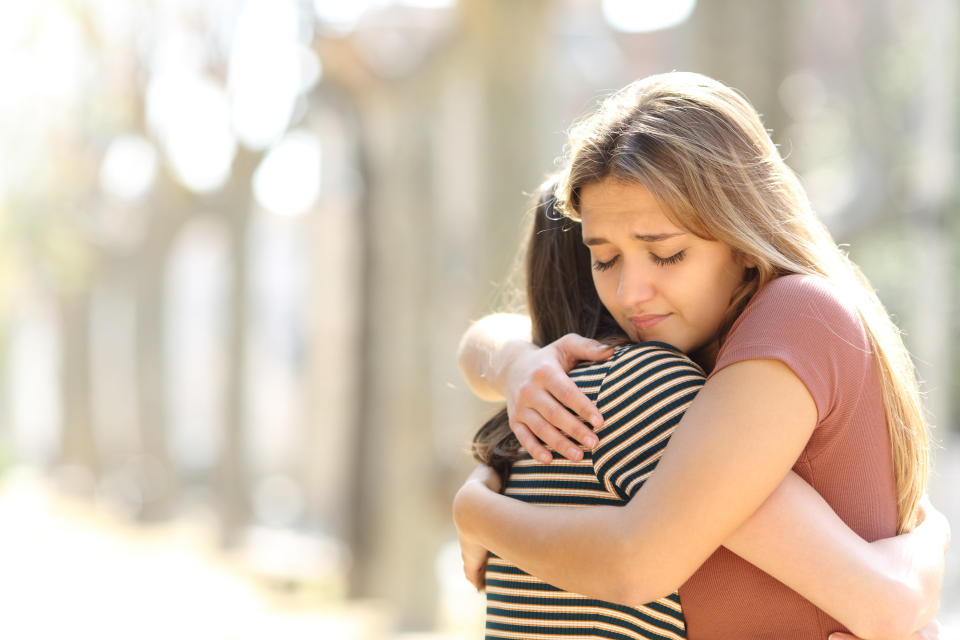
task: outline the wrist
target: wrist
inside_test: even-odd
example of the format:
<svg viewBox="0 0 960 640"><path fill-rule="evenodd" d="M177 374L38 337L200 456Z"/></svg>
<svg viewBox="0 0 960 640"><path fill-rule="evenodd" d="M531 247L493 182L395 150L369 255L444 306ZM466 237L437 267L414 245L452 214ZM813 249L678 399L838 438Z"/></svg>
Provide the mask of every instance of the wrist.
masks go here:
<svg viewBox="0 0 960 640"><path fill-rule="evenodd" d="M491 361L488 384L499 393L505 397L513 367L524 355L537 351L537 347L527 340L514 339L500 343Z"/></svg>
<svg viewBox="0 0 960 640"><path fill-rule="evenodd" d="M503 401L502 390L503 386L500 382L500 372L505 362L502 351L506 344L530 340L530 319L521 315L500 313L487 316L479 320L469 327L461 339L457 355L458 365L472 391L482 399L490 401Z"/></svg>

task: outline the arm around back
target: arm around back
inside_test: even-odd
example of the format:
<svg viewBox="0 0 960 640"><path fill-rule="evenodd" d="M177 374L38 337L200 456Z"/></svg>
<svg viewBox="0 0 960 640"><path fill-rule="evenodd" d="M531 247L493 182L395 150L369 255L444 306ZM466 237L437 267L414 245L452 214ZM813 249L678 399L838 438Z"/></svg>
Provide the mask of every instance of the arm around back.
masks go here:
<svg viewBox="0 0 960 640"><path fill-rule="evenodd" d="M925 520L909 534L867 543L848 527L812 487L795 474L790 473L756 513L725 542L724 546L793 589L847 627L860 638L872 640L902 640L931 621L937 610L946 549L950 535L949 526L942 515L930 506Z"/></svg>
<svg viewBox="0 0 960 640"><path fill-rule="evenodd" d="M657 468L639 493L625 506L582 509L540 508L497 495L474 483L465 485L455 501L455 519L463 534L534 575L564 589L625 604L648 603L674 591L762 504L792 467L816 422L816 409L802 384L785 365L775 361L748 361L732 365L709 380L680 423Z"/></svg>

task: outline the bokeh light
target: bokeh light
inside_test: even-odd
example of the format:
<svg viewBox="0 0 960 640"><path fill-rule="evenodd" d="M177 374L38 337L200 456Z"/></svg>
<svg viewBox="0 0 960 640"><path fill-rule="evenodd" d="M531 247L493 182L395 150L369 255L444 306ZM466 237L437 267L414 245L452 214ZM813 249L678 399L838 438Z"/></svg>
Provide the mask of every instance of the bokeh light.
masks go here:
<svg viewBox="0 0 960 640"><path fill-rule="evenodd" d="M157 171L157 155L151 142L140 135L124 135L113 140L105 152L100 173L100 183L105 192L118 198L132 200L142 197L154 183Z"/></svg>
<svg viewBox="0 0 960 640"><path fill-rule="evenodd" d="M184 185L197 192L211 192L222 186L229 176L236 148L236 139L230 125L230 114L226 93L220 84L209 76L184 70L179 72L163 72L152 78L147 91L147 118L152 130L161 142L168 160L175 174Z"/></svg>
<svg viewBox="0 0 960 640"><path fill-rule="evenodd" d="M266 209L274 213L291 216L303 214L315 203L320 193L321 175L321 148L319 142L312 133L302 130L290 132L268 152L254 174L253 183L254 194L258 203Z"/></svg>
<svg viewBox="0 0 960 640"><path fill-rule="evenodd" d="M232 122L239 140L252 149L262 149L278 138L287 128L297 96L301 89L303 73L301 69L302 58L297 38L299 31L297 4L292 0L249 0L244 6L239 18L230 58L228 85L232 114Z"/></svg>
<svg viewBox="0 0 960 640"><path fill-rule="evenodd" d="M613 28L625 32L640 33L675 27L688 19L696 6L696 0L674 0L670 1L652 0L602 0L603 15Z"/></svg>

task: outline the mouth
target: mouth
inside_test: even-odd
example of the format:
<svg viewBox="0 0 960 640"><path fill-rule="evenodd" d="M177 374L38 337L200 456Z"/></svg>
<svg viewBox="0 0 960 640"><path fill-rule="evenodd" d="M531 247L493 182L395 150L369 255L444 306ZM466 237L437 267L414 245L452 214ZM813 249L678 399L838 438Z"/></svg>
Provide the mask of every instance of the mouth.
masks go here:
<svg viewBox="0 0 960 640"><path fill-rule="evenodd" d="M645 314L641 315L633 316L628 317L630 322L637 331L643 331L651 328L657 325L664 320L669 317L670 314Z"/></svg>

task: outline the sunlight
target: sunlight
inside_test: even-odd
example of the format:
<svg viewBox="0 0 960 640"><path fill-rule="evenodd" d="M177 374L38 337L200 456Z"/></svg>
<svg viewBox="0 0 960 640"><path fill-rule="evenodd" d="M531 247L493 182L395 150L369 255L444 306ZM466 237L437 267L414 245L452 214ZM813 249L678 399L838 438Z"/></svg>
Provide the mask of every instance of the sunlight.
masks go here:
<svg viewBox="0 0 960 640"><path fill-rule="evenodd" d="M212 78L191 72L162 72L152 78L147 89L147 122L161 141L174 171L180 181L191 190L198 192L210 192L220 187L229 177L232 161L236 151L236 141L229 125L229 112L225 92Z"/></svg>
<svg viewBox="0 0 960 640"><path fill-rule="evenodd" d="M122 199L133 200L143 196L153 184L157 173L157 158L153 145L144 137L137 135L122 135L113 140L108 147L103 159L100 172L100 184L102 189L111 195Z"/></svg>
<svg viewBox="0 0 960 640"><path fill-rule="evenodd" d="M353 2L344 2L340 0L313 0L314 8L317 17L325 24L339 30L349 31L353 30L367 11L374 8L378 8L386 4L385 0L357 0Z"/></svg>
<svg viewBox="0 0 960 640"><path fill-rule="evenodd" d="M637 33L655 31L676 26L687 20L695 8L696 0L679 0L667 2L660 0L603 0L602 5L603 14L608 23L614 28L620 31Z"/></svg>
<svg viewBox="0 0 960 640"><path fill-rule="evenodd" d="M399 4L412 7L434 9L445 9L452 8L457 4L457 0L399 0Z"/></svg>
<svg viewBox="0 0 960 640"><path fill-rule="evenodd" d="M321 162L321 150L319 142L312 133L302 130L291 132L269 151L254 173L253 182L254 195L258 203L266 209L279 215L294 216L303 214L314 204L320 192Z"/></svg>
<svg viewBox="0 0 960 640"><path fill-rule="evenodd" d="M249 0L240 15L231 52L228 81L233 126L241 142L253 149L264 149L278 138L288 126L296 98L301 89L303 73L301 69L302 57L297 37L298 31L297 6L290 0Z"/></svg>

